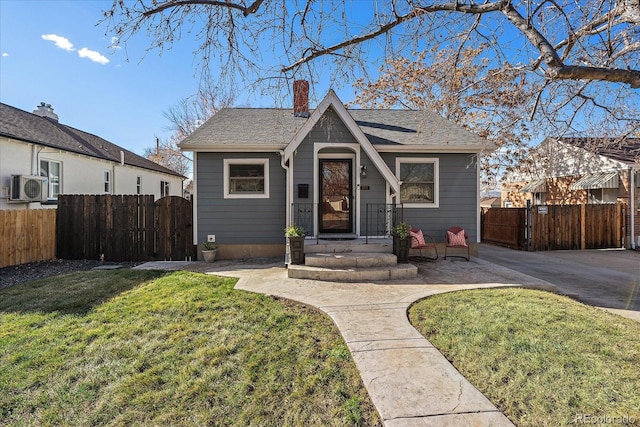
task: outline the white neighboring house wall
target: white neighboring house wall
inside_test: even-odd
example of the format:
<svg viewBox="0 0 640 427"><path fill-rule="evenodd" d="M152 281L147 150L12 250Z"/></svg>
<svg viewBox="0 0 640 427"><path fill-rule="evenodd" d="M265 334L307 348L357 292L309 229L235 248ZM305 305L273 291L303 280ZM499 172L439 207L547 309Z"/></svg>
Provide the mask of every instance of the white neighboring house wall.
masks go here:
<svg viewBox="0 0 640 427"><path fill-rule="evenodd" d="M531 151L529 158L533 163L530 170L526 171L515 170L504 175L503 180L506 183L528 181L542 179L588 175L593 173L612 172L618 172L628 169L628 165L622 162L589 152L584 149L551 139L547 139Z"/></svg>
<svg viewBox="0 0 640 427"><path fill-rule="evenodd" d="M46 160L60 163L60 194L106 194L104 175L108 170L110 179L110 188L108 194L120 194L127 195L138 194L138 176L141 180L140 194L153 194L157 200L161 195L161 182L169 182L169 196L182 196L182 178L142 168L101 159L31 143L24 142L0 136L0 209L29 209L45 207L51 207L55 208L55 204L15 202L9 200L11 175L40 175L40 161Z"/></svg>

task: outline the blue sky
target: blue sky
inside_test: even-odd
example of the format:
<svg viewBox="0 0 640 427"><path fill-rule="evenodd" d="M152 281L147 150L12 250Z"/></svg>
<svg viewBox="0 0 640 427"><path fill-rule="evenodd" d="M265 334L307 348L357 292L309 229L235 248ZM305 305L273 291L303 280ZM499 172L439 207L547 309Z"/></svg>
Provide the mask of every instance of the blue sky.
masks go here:
<svg viewBox="0 0 640 427"><path fill-rule="evenodd" d="M164 112L184 98L197 92L198 86L197 66L199 60L192 55L198 44L186 35L170 50L166 50L161 55L155 50L144 55L149 42L143 31L134 37L121 49L113 49L111 37L105 34L106 26L96 26L102 15L101 11L110 7L112 0L75 1L51 0L0 0L0 101L31 113L41 101L51 104L61 123L95 134L139 154L147 147L154 147L156 135L165 139L171 132L166 128L171 124L162 116ZM236 96L236 105L273 106L269 98L257 98L243 93Z"/></svg>
<svg viewBox="0 0 640 427"><path fill-rule="evenodd" d="M169 124L162 113L182 98L196 92L198 81L194 74L194 63L190 48L186 46L166 52L160 57L154 51L141 60L148 41L142 36L127 45L129 62L124 50L110 48L111 40L105 33L105 26L95 26L101 17L101 10L108 8L111 1L94 1L0 0L0 100L4 103L31 112L41 102L50 103L63 123L97 135L140 154L144 148L155 145L155 134L163 138L171 133L166 128Z"/></svg>
<svg viewBox="0 0 640 427"><path fill-rule="evenodd" d="M106 25L98 25L103 11L112 5L112 0L0 0L0 101L29 112L33 111L40 102L51 104L61 123L95 134L139 154L146 148L155 146L155 136L165 139L172 133L166 128L171 125L162 114L182 99L197 92L199 81L198 73L199 57L193 56L198 44L193 35L186 34L169 50L145 52L150 43L144 30L132 37L123 48L114 48L111 35L105 35ZM348 81L340 81L340 75L313 76L315 97L322 97L331 86L343 102L352 101L355 92ZM279 95L277 100L270 96L235 93L235 106L270 107L287 107L288 94ZM366 20L371 12L370 3L356 1L348 6L355 19ZM282 53L265 48L266 66L276 70L280 62L289 63ZM369 56L377 52L380 46L373 43L366 48ZM369 64L372 78L376 73L377 65ZM357 22L352 29L359 32ZM269 93L266 87L262 91Z"/></svg>

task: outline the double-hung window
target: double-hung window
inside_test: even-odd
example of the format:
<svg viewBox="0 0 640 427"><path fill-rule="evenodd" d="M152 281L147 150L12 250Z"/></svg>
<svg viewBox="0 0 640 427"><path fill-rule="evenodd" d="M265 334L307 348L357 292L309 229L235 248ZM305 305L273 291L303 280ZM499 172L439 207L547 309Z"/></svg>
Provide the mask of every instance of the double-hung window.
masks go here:
<svg viewBox="0 0 640 427"><path fill-rule="evenodd" d="M104 171L104 192L108 194L112 193L111 192L111 175L110 171Z"/></svg>
<svg viewBox="0 0 640 427"><path fill-rule="evenodd" d="M162 197L166 197L170 195L170 189L169 182L167 181L160 181L160 196Z"/></svg>
<svg viewBox="0 0 640 427"><path fill-rule="evenodd" d="M269 159L224 159L224 198L269 198Z"/></svg>
<svg viewBox="0 0 640 427"><path fill-rule="evenodd" d="M142 195L142 178L141 176L137 176L136 179L136 194L140 195L141 193Z"/></svg>
<svg viewBox="0 0 640 427"><path fill-rule="evenodd" d="M48 180L48 199L52 200L57 198L60 193L61 185L61 166L60 162L47 160L40 160L40 176L46 177Z"/></svg>
<svg viewBox="0 0 640 427"><path fill-rule="evenodd" d="M435 158L396 158L396 175L400 182L400 202L406 207L439 207L439 159Z"/></svg>

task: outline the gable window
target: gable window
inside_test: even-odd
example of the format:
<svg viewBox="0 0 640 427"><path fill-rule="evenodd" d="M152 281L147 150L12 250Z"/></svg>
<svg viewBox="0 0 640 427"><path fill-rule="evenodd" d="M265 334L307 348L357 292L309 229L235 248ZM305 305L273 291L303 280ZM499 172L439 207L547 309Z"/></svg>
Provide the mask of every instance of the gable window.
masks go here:
<svg viewBox="0 0 640 427"><path fill-rule="evenodd" d="M111 175L110 171L104 171L104 192L110 194L111 192Z"/></svg>
<svg viewBox="0 0 640 427"><path fill-rule="evenodd" d="M136 179L136 194L141 194L142 178L141 176L137 176Z"/></svg>
<svg viewBox="0 0 640 427"><path fill-rule="evenodd" d="M224 159L224 198L269 198L269 159Z"/></svg>
<svg viewBox="0 0 640 427"><path fill-rule="evenodd" d="M48 199L56 199L60 193L61 183L61 167L60 162L45 160L40 160L40 176L47 177L48 179Z"/></svg>
<svg viewBox="0 0 640 427"><path fill-rule="evenodd" d="M396 158L396 175L400 182L400 201L406 207L439 207L439 159L435 158Z"/></svg>
<svg viewBox="0 0 640 427"><path fill-rule="evenodd" d="M170 195L169 190L170 190L169 183L168 181L160 181L160 196L162 197L166 197Z"/></svg>

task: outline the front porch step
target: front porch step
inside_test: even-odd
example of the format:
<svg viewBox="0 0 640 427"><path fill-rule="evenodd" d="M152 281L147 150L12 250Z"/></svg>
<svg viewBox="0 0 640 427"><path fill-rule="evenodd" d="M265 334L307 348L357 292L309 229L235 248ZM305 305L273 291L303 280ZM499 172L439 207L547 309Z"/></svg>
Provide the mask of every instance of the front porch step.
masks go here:
<svg viewBox="0 0 640 427"><path fill-rule="evenodd" d="M337 269L351 268L386 267L396 266L397 262L397 256L391 253L371 252L330 253L321 253L309 253L305 255L305 265L311 267L317 267Z"/></svg>
<svg viewBox="0 0 640 427"><path fill-rule="evenodd" d="M396 264L392 266L376 267L356 267L339 269L331 268L316 267L305 265L293 265L291 263L288 267L288 278L306 279L337 282L355 282L378 281L409 279L417 277L417 266L410 264Z"/></svg>
<svg viewBox="0 0 640 427"><path fill-rule="evenodd" d="M365 253L391 253L393 249L392 239L370 239L368 243L362 238L351 240L338 241L309 239L305 240L305 253Z"/></svg>
<svg viewBox="0 0 640 427"><path fill-rule="evenodd" d="M319 235L318 233L318 238L324 240L356 240L358 237L358 235L354 233L320 233Z"/></svg>

